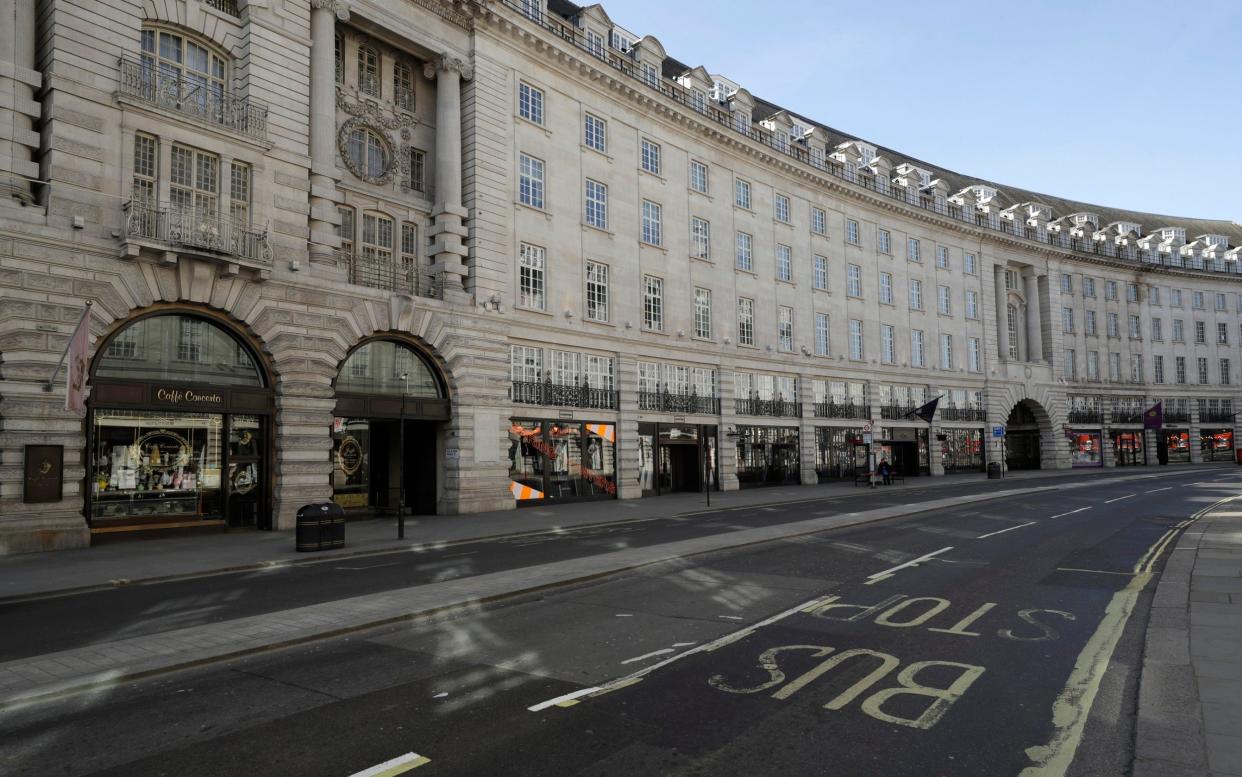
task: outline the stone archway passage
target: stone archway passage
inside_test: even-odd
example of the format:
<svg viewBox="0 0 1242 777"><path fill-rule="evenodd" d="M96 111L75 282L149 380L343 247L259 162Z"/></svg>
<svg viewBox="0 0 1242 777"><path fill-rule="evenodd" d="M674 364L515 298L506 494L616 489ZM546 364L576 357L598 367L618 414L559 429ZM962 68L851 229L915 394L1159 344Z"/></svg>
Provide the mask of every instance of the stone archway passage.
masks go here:
<svg viewBox="0 0 1242 777"><path fill-rule="evenodd" d="M1039 469L1044 465L1043 446L1051 433L1051 423L1047 412L1036 402L1028 398L1020 401L1012 408L1006 423L1005 453L1006 465L1009 470Z"/></svg>
<svg viewBox="0 0 1242 777"><path fill-rule="evenodd" d="M436 514L441 480L439 455L443 425L451 416L445 381L433 363L409 344L391 339L374 339L357 346L342 363L335 384L336 402L333 424L333 500L355 516L361 517L398 511L426 514Z"/></svg>

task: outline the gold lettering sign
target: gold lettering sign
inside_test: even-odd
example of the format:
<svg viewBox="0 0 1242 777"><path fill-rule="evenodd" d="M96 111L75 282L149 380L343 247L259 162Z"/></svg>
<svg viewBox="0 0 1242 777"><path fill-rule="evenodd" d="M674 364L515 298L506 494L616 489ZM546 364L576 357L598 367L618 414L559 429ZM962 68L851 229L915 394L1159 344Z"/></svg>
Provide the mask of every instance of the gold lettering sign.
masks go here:
<svg viewBox="0 0 1242 777"><path fill-rule="evenodd" d="M337 453L338 465L342 472L347 476L352 476L358 471L363 460L363 455L360 443L356 438L349 436L341 440Z"/></svg>
<svg viewBox="0 0 1242 777"><path fill-rule="evenodd" d="M159 388L155 393L155 398L158 402L177 405L201 405L208 404L215 405L222 404L224 400L220 393L190 389Z"/></svg>

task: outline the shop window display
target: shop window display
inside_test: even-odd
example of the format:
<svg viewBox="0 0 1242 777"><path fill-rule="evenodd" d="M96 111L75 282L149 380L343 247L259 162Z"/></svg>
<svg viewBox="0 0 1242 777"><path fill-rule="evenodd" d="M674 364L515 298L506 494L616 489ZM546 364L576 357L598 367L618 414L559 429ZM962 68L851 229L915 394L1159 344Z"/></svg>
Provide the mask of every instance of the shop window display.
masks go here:
<svg viewBox="0 0 1242 777"><path fill-rule="evenodd" d="M510 488L519 504L543 501L567 501L616 498L616 457L615 428L614 424L526 420L516 419L511 422L509 437Z"/></svg>
<svg viewBox="0 0 1242 777"><path fill-rule="evenodd" d="M1071 454L1071 466L1078 468L1103 466L1101 439L1101 432L1074 432L1070 434Z"/></svg>

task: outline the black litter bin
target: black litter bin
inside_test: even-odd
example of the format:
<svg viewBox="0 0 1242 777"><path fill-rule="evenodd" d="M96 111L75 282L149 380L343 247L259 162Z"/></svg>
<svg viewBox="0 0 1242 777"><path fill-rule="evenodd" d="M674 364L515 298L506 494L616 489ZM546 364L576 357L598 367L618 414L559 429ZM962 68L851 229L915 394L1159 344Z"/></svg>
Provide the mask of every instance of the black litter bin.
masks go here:
<svg viewBox="0 0 1242 777"><path fill-rule="evenodd" d="M296 518L296 551L313 551L344 547L344 513L341 507L333 502L320 502L306 505L299 509Z"/></svg>
<svg viewBox="0 0 1242 777"><path fill-rule="evenodd" d="M1002 476L1002 468L1000 463L996 462L990 462L987 466L987 473L988 479L1000 479Z"/></svg>

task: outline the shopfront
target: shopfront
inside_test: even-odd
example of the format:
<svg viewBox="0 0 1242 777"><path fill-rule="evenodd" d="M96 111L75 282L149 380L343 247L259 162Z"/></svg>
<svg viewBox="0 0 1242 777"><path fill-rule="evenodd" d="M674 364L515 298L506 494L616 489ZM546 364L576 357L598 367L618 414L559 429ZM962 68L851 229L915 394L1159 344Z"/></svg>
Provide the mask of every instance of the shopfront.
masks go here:
<svg viewBox="0 0 1242 777"><path fill-rule="evenodd" d="M617 465L616 426L612 423L513 418L511 422L509 434L510 489L519 506L542 503L615 499L617 494Z"/></svg>
<svg viewBox="0 0 1242 777"><path fill-rule="evenodd" d="M937 436L943 469L946 474L978 472L984 471L983 429L941 428Z"/></svg>
<svg viewBox="0 0 1242 777"><path fill-rule="evenodd" d="M1182 429L1164 429L1159 432L1163 439L1167 454L1167 461L1171 463L1190 463L1190 435L1188 430Z"/></svg>
<svg viewBox="0 0 1242 777"><path fill-rule="evenodd" d="M1234 461L1234 434L1232 429L1200 429L1200 445L1203 461Z"/></svg>
<svg viewBox="0 0 1242 777"><path fill-rule="evenodd" d="M799 463L799 431L796 427L738 426L736 443L737 459L737 475L740 488L786 485L795 485L801 482Z"/></svg>
<svg viewBox="0 0 1242 777"><path fill-rule="evenodd" d="M860 427L817 427L815 431L816 435L816 472L820 483L836 480L853 480L857 468L866 468L865 452L866 448L862 447L865 431Z"/></svg>
<svg viewBox="0 0 1242 777"><path fill-rule="evenodd" d="M717 428L713 425L650 423L645 422L638 425L639 476L644 497L674 492L701 492L705 477L714 491L718 488L717 465Z"/></svg>
<svg viewBox="0 0 1242 777"><path fill-rule="evenodd" d="M255 351L224 321L201 312L153 313L128 322L103 341L92 365L87 424L86 514L93 541L170 530L222 530L228 528L271 529L271 423L273 400L269 375Z"/></svg>
<svg viewBox="0 0 1242 777"><path fill-rule="evenodd" d="M887 427L880 430L881 434L876 440L875 450L877 463L884 460L888 461L896 474L908 477L930 474L929 453L929 430L925 428L901 427Z"/></svg>
<svg viewBox="0 0 1242 777"><path fill-rule="evenodd" d="M1067 433L1071 449L1071 465L1075 468L1094 468L1103 466L1102 448L1101 444L1102 434L1099 430L1072 430Z"/></svg>
<svg viewBox="0 0 1242 777"><path fill-rule="evenodd" d="M405 342L388 339L366 341L351 352L340 368L335 386L336 400L332 430L333 452L333 501L343 507L351 519L394 513L403 508L407 514L434 514L437 510L441 464L439 457L444 423L450 416L450 401L438 371L421 352Z"/></svg>
<svg viewBox="0 0 1242 777"><path fill-rule="evenodd" d="M1143 434L1142 430L1119 430L1115 429L1110 432L1113 449L1115 466L1129 466L1142 465L1146 463Z"/></svg>

